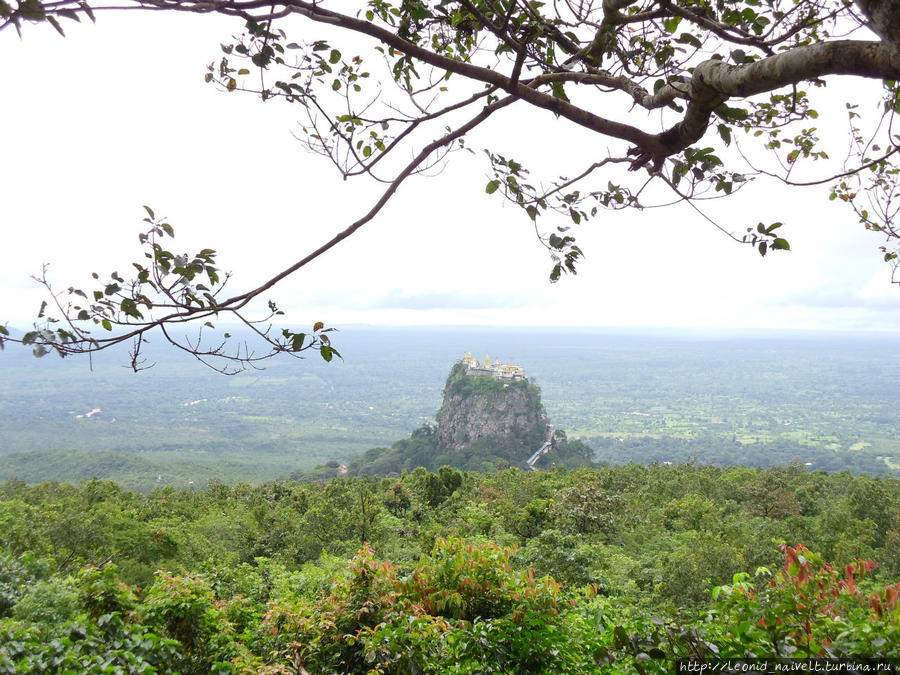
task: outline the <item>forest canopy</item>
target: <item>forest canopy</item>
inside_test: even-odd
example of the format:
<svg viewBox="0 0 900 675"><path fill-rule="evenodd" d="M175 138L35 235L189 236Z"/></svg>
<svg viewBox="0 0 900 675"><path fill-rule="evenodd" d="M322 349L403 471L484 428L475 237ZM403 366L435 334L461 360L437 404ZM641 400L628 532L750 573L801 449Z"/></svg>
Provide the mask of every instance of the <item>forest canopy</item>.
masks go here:
<svg viewBox="0 0 900 675"><path fill-rule="evenodd" d="M765 470L705 467L693 464L648 467L633 465L596 470L480 473L422 469L387 478L343 478L304 484L285 481L256 487L212 482L205 488L179 491L167 486L145 496L96 479L79 485L6 481L0 489L0 672L87 672L276 673L411 673L671 673L677 658L747 657L892 658L900 647L900 484L897 480L810 472L796 465Z"/></svg>

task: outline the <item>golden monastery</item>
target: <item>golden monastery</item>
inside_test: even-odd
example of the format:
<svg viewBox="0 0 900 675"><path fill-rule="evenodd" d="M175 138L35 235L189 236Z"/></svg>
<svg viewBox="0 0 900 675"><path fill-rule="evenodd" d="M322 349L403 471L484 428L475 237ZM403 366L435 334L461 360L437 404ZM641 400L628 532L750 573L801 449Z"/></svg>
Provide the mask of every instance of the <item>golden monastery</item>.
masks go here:
<svg viewBox="0 0 900 675"><path fill-rule="evenodd" d="M504 364L499 361L492 362L488 354L482 363L472 357L471 353L467 352L463 358L458 362L465 366L467 374L478 376L490 376L498 379L519 380L523 380L527 379L524 370L521 366L509 364Z"/></svg>

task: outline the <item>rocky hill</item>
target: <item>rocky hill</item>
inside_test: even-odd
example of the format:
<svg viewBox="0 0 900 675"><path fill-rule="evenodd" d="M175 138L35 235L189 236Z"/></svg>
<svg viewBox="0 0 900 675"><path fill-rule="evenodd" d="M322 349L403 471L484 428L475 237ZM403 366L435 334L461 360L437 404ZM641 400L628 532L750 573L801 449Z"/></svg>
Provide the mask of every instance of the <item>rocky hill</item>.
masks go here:
<svg viewBox="0 0 900 675"><path fill-rule="evenodd" d="M541 447L547 438L548 422L538 386L524 376L520 368L508 377L479 374L487 371L482 367L472 368L464 359L453 366L446 381L442 404L436 415L436 424L427 424L412 432L411 437L395 442L390 448L374 448L347 463L350 475L384 475L422 467L432 471L444 466L467 470L491 470L508 467L526 468L529 456ZM564 432L556 430L551 451L541 459L536 469L548 468L554 465L571 467L591 464L592 450L579 440L568 440ZM327 478L335 474L335 469L323 466L308 472L298 473L292 477L303 480Z"/></svg>
<svg viewBox="0 0 900 675"><path fill-rule="evenodd" d="M464 364L458 362L451 370L444 389L442 405L436 416L437 425L436 434L439 447L446 450L460 450L475 445L490 446L517 459L528 456L545 440L547 419L538 387L528 379L506 381L489 376L469 374Z"/></svg>

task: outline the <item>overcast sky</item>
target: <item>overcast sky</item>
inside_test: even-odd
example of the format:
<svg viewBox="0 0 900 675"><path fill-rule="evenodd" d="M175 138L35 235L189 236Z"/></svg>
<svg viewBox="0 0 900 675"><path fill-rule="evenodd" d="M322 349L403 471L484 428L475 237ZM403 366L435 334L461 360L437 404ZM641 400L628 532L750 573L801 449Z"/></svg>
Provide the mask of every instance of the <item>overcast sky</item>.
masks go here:
<svg viewBox="0 0 900 675"><path fill-rule="evenodd" d="M145 203L171 219L180 249L215 248L223 268L234 272L234 290L251 287L303 256L369 209L378 192L361 181L343 182L322 159L308 154L291 136L300 114L288 106L223 92L203 83L205 64L220 57L219 45L241 26L216 16L137 14L99 17L98 26L66 24L69 37L62 39L48 26L27 26L21 41L11 29L0 33L0 92L4 142L0 146L0 224L0 319L24 328L34 316L43 296L29 277L50 262L51 277L59 286L88 285L90 272L125 271L138 256L137 239ZM825 192L760 185L709 207L723 225L736 232L756 223L783 220L793 251L764 258L726 238L686 207L601 215L576 233L587 256L578 276L549 284L550 261L521 213L484 194L488 166L481 153L455 156L442 175L409 180L381 214L354 237L272 291L293 323L447 324L627 326L900 330L900 289L890 286L889 271L879 258L877 238L862 231L851 212L825 198ZM576 131L545 113L526 114L511 107L469 139L469 145L529 159L532 170L556 168L571 175L587 161L607 155L603 138ZM836 125L829 151L839 157L845 146L842 104L831 117L824 112L819 126ZM852 90L859 103L877 102L877 88Z"/></svg>

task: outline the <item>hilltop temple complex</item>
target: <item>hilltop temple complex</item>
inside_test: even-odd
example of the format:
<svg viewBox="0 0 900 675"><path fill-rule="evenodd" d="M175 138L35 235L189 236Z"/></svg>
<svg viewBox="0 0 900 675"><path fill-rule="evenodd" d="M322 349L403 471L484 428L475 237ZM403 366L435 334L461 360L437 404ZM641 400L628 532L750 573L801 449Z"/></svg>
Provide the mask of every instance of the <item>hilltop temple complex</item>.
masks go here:
<svg viewBox="0 0 900 675"><path fill-rule="evenodd" d="M509 364L503 364L498 361L491 362L490 356L486 355L483 364L472 357L471 353L466 353L464 357L457 362L466 367L466 374L476 376L489 376L497 379L512 380L523 380L527 379L524 370L521 366Z"/></svg>

